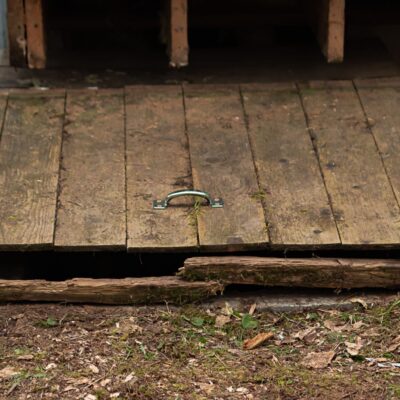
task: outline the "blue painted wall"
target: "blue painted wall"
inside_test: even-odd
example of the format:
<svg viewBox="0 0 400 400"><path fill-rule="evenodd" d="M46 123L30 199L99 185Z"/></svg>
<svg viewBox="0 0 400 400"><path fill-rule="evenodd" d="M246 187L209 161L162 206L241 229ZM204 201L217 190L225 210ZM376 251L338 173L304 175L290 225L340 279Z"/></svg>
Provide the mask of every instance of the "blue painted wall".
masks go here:
<svg viewBox="0 0 400 400"><path fill-rule="evenodd" d="M8 0L0 0L0 49L3 49L7 47L7 37L6 18L6 1Z"/></svg>

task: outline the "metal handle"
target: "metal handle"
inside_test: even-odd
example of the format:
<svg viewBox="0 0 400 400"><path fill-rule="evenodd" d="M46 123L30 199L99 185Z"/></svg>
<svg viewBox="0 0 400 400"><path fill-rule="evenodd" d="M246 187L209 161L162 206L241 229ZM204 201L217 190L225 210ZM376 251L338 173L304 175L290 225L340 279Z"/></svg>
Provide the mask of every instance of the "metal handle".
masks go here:
<svg viewBox="0 0 400 400"><path fill-rule="evenodd" d="M208 192L197 190L191 189L193 190L181 190L172 192L166 196L165 200L153 200L153 209L166 209L172 199L179 197L186 196L194 196L203 198L207 200L209 205L214 208L221 208L225 205L221 198L211 198Z"/></svg>

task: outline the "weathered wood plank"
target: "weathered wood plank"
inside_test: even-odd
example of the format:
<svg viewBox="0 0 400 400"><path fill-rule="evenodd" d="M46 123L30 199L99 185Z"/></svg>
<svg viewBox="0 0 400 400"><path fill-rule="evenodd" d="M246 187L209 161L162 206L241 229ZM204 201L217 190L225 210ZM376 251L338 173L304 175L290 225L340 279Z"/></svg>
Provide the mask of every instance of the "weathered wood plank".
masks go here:
<svg viewBox="0 0 400 400"><path fill-rule="evenodd" d="M62 154L62 168L60 174L59 198L55 242L55 246L71 249L110 249L126 247L125 162L124 99L123 90L80 90L67 92L66 117Z"/></svg>
<svg viewBox="0 0 400 400"><path fill-rule="evenodd" d="M400 108L400 78L391 79L367 80L363 80L356 81L357 89L363 106L367 116L368 124L374 136L397 199L400 204L400 116L399 112Z"/></svg>
<svg viewBox="0 0 400 400"><path fill-rule="evenodd" d="M27 53L28 67L36 69L42 69L46 67L46 47L45 32L42 0L25 0L26 30Z"/></svg>
<svg viewBox="0 0 400 400"><path fill-rule="evenodd" d="M185 131L185 126L182 90L180 86L134 86L126 89L127 158L128 250L154 251L175 250L192 250L197 248L197 228L191 204L174 201L173 205L165 210L152 210L152 200L163 198L169 193L176 190L191 188L192 184L187 138Z"/></svg>
<svg viewBox="0 0 400 400"><path fill-rule="evenodd" d="M299 259L256 257L226 257L202 257L187 259L179 273L182 278L190 280L212 280L219 281L225 284L235 284L276 286L322 288L366 288L370 287L391 288L400 287L400 260L372 259L352 259L306 258Z"/></svg>
<svg viewBox="0 0 400 400"><path fill-rule="evenodd" d="M44 92L37 93L29 92L25 95L10 94L1 143L0 154L0 247L11 248L40 247L53 244L60 153L65 97L63 92Z"/></svg>
<svg viewBox="0 0 400 400"><path fill-rule="evenodd" d="M168 49L170 60L170 66L180 68L188 65L189 52L188 35L188 23L187 6L188 8L187 0L167 0L169 7L169 33Z"/></svg>
<svg viewBox="0 0 400 400"><path fill-rule="evenodd" d="M345 23L345 0L304 0L307 9L310 17L311 23L313 27L322 51L329 63L333 63L342 62L344 57Z"/></svg>
<svg viewBox="0 0 400 400"><path fill-rule="evenodd" d="M400 215L399 208L383 166L373 138L366 123L363 112L356 93L351 82L318 82L300 86L306 112L318 151L325 180L343 245L392 245L400 243Z"/></svg>
<svg viewBox="0 0 400 400"><path fill-rule="evenodd" d="M115 279L91 279L79 278L60 282L39 280L0 280L0 302L23 301L36 301L82 303L115 304L158 304L162 303L177 304L198 301L215 296L223 290L223 285L216 282L186 282L176 277L159 277Z"/></svg>
<svg viewBox="0 0 400 400"><path fill-rule="evenodd" d="M10 64L15 67L26 67L26 49L25 26L25 17L24 0L7 0L8 37L8 41L10 56Z"/></svg>
<svg viewBox="0 0 400 400"><path fill-rule="evenodd" d="M263 200L265 206L270 237L271 245L296 246L302 247L340 244L340 240L320 171L319 166L307 128L304 114L298 94L294 85L273 86L256 84L242 87L243 98L259 181L261 189L260 196Z"/></svg>
<svg viewBox="0 0 400 400"><path fill-rule="evenodd" d="M1 145L1 139L3 127L5 116L7 105L7 103L8 93L0 92L0 147Z"/></svg>
<svg viewBox="0 0 400 400"><path fill-rule="evenodd" d="M244 115L238 88L226 86L189 85L184 87L186 107L186 113L194 184L197 189L205 190L215 197L222 197L226 203L223 209L214 209L207 207L202 207L198 217L199 240L202 247L213 249L238 250L247 248L263 246L268 243L268 236L263 209L258 195L259 189L244 119Z"/></svg>

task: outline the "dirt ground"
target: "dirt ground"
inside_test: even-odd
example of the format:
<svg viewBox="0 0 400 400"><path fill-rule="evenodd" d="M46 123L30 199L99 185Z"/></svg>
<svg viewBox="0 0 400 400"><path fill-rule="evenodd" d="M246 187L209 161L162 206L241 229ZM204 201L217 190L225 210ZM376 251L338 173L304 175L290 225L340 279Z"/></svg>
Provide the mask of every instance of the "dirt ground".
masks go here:
<svg viewBox="0 0 400 400"><path fill-rule="evenodd" d="M275 314L257 311L256 304L242 314L226 303L222 308L209 309L192 305L181 308L157 307L111 307L56 305L4 305L0 307L0 399L11 399L215 399L400 399L400 296L389 303L368 308L363 301L355 299L356 306L353 311L318 311L293 314ZM246 341L261 333L270 333L267 340L251 350L243 348L255 343Z"/></svg>

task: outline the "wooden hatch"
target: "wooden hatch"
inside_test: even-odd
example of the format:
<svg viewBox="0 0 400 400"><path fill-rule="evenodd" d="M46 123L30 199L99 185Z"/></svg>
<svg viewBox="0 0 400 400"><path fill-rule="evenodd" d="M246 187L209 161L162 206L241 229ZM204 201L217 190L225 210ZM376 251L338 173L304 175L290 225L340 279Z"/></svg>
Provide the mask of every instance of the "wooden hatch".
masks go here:
<svg viewBox="0 0 400 400"><path fill-rule="evenodd" d="M126 250L135 252L186 251L232 251L294 248L298 249L399 247L400 242L399 173L399 80L329 81L272 85L229 85L135 86L114 90L34 90L2 92L0 98L1 135L0 150L0 246L2 250L17 250L53 248L67 250ZM225 208L194 207L191 201L175 201L165 210L153 210L151 200L161 198L176 189L198 188L225 199Z"/></svg>

